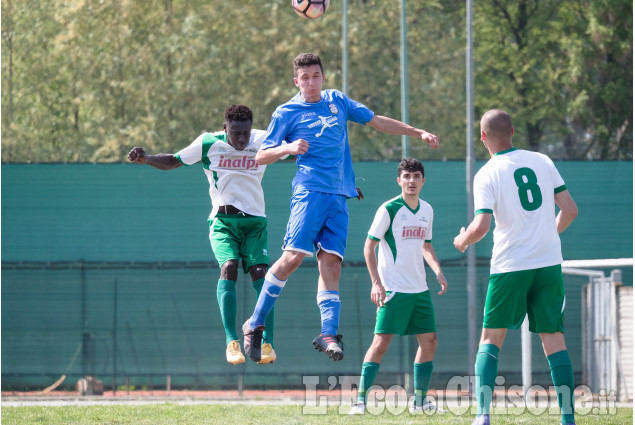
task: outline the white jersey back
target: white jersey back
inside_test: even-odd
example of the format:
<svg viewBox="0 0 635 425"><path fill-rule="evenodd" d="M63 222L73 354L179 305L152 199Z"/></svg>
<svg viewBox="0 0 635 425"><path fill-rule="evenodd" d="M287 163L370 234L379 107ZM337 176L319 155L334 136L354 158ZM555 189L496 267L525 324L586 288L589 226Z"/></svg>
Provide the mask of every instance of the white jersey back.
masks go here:
<svg viewBox="0 0 635 425"><path fill-rule="evenodd" d="M265 206L264 195L261 183L266 167L257 163L255 157L264 138L265 130L252 130L250 141L244 150L240 151L228 144L225 131L202 134L188 146L175 154L178 160L185 165L192 165L201 161L210 185L209 191L212 204L212 211L209 218L214 217L218 211L218 207L224 205L231 205L250 215L265 217Z"/></svg>
<svg viewBox="0 0 635 425"><path fill-rule="evenodd" d="M387 291L406 293L418 293L428 290L424 265L423 250L424 243L432 240L433 209L427 202L420 199L418 208L413 211L400 196L384 203L384 204L378 209L368 234L368 238L379 241L378 256L378 273L384 287Z"/></svg>
<svg viewBox="0 0 635 425"><path fill-rule="evenodd" d="M495 219L494 240L490 271L491 274L531 269L550 266L562 263L561 244L555 220L555 194L566 189L564 182L552 161L543 154L513 148L496 154L476 174L474 184L475 215L482 212L493 213Z"/></svg>

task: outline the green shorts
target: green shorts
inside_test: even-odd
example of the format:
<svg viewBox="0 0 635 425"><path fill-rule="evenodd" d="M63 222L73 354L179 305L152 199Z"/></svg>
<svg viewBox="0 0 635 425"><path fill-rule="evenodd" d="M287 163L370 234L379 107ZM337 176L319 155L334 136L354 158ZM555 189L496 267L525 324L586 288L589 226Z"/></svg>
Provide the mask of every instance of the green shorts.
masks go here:
<svg viewBox="0 0 635 425"><path fill-rule="evenodd" d="M436 323L434 309L429 291L417 293L403 293L387 291L385 304L377 310L375 331L374 334L390 334L411 335L436 332Z"/></svg>
<svg viewBox="0 0 635 425"><path fill-rule="evenodd" d="M560 264L542 268L490 275L484 314L483 328L499 328L518 329L522 324L526 314L528 317L530 331L537 333L549 333L564 332L564 319L565 295L563 278Z"/></svg>
<svg viewBox="0 0 635 425"><path fill-rule="evenodd" d="M210 231L209 235L212 249L220 267L228 260L242 260L243 269L246 274L250 266L261 264L269 265L267 223L267 218L238 214L222 214L218 213L215 218L208 220Z"/></svg>

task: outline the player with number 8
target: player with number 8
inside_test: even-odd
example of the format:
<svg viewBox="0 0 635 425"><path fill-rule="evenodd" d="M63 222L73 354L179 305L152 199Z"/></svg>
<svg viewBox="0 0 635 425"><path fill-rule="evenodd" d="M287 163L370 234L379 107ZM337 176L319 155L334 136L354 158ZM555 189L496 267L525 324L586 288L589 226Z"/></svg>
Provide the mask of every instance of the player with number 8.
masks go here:
<svg viewBox="0 0 635 425"><path fill-rule="evenodd" d="M472 425L489 425L490 404L497 371L498 355L508 329L519 329L527 314L530 330L540 335L556 389L562 414L561 421L563 425L574 424L573 375L572 363L565 344L563 315L565 304L564 282L561 269L562 257L559 234L567 228L577 215L577 207L552 161L546 155L514 148L511 140L514 133L510 116L502 110L490 110L481 118L481 139L492 157L475 176L474 185L475 218L467 229L463 228L454 240L455 247L463 253L470 244L478 242L489 232L492 214L495 218L494 243L491 262L489 284L486 298L482 334L475 365L477 400L477 416ZM555 205L561 209L555 216Z"/></svg>

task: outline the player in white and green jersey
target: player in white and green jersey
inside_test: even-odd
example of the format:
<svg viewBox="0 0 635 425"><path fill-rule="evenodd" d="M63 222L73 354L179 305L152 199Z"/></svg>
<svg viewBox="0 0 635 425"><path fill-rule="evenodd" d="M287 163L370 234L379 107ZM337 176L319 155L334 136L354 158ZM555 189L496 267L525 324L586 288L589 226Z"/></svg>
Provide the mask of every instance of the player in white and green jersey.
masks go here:
<svg viewBox="0 0 635 425"><path fill-rule="evenodd" d="M467 229L463 228L454 240L455 247L462 252L471 244L483 238L490 228L491 216L495 217L494 243L481 339L475 366L478 406L474 425L490 425L490 404L497 371L498 355L508 329L518 329L527 314L530 331L539 333L550 368L562 413L561 420L562 425L574 424L573 399L573 371L570 357L565 345L563 316L565 304L564 284L561 269L562 258L559 234L566 229L577 215L577 207L552 161L545 155L514 148L511 140L514 132L509 115L502 110L490 110L481 118L481 138L492 157L479 171L474 180L475 218ZM555 216L556 205L561 209Z"/></svg>
<svg viewBox="0 0 635 425"><path fill-rule="evenodd" d="M437 344L435 315L426 279L424 259L435 273L441 288L440 295L446 292L447 283L432 245L433 210L429 204L418 197L425 181L423 165L417 159L407 158L399 163L397 181L402 190L401 195L383 204L378 210L369 231L364 250L364 254L372 283L371 299L378 307L373 341L364 358L358 392L358 400L349 414L364 414L367 394L375 379L382 359L394 335L415 335L419 345L414 361L414 381L415 397L410 409L412 413L436 410L435 403L425 400L429 386L433 367L433 359ZM374 253L378 245L378 256Z"/></svg>
<svg viewBox="0 0 635 425"><path fill-rule="evenodd" d="M188 166L201 162L210 185L209 193L212 203L212 209L210 219L216 218L220 206L231 205L235 207L246 214L259 217L265 217L265 206L264 195L261 183L267 165L259 165L255 160L255 156L265 135L265 131L252 129L249 133L249 139L244 138L248 143L240 150L229 143L227 131L222 131L202 134L189 145L174 155L181 164Z"/></svg>
<svg viewBox="0 0 635 425"><path fill-rule="evenodd" d="M243 271L250 273L254 289L259 295L269 265L267 227L264 197L261 182L266 166L257 164L255 157L265 134L264 130L252 130L253 115L250 109L243 105L231 105L225 111L224 131L202 134L188 146L175 154L147 155L141 147L134 147L128 155L130 161L146 164L162 170L169 170L198 163L202 164L210 185L209 193L212 203L212 210L208 220L211 246L221 269L217 287L217 297L226 334L226 358L229 363L236 364L245 362L238 338L236 327L237 304L236 287L239 261L242 261ZM273 363L277 357L273 347L273 325L274 315L273 310L268 316L260 364Z"/></svg>

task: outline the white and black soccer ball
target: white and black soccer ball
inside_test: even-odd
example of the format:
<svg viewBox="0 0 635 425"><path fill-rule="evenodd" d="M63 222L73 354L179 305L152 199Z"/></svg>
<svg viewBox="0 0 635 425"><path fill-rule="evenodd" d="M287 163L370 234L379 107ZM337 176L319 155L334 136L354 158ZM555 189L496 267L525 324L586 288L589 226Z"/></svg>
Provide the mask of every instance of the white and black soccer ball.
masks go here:
<svg viewBox="0 0 635 425"><path fill-rule="evenodd" d="M302 17L308 19L313 19L317 18L321 16L325 13L329 6L330 0L292 0L292 6L295 12Z"/></svg>

